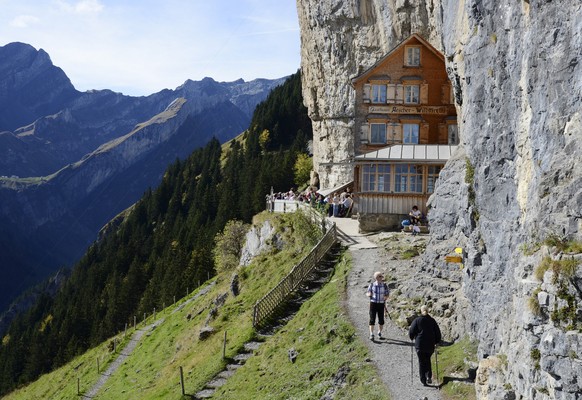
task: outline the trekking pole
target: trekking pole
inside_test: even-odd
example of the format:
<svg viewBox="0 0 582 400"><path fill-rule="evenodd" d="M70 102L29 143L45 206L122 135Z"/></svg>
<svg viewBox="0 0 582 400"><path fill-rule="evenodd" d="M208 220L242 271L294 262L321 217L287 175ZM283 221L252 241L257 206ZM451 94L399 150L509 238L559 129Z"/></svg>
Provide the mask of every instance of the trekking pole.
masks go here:
<svg viewBox="0 0 582 400"><path fill-rule="evenodd" d="M414 347L412 342L411 345L411 376L411 383L413 383L413 347Z"/></svg>
<svg viewBox="0 0 582 400"><path fill-rule="evenodd" d="M436 375L436 382L438 387L440 388L439 379L438 361L438 346L435 346L435 357Z"/></svg>

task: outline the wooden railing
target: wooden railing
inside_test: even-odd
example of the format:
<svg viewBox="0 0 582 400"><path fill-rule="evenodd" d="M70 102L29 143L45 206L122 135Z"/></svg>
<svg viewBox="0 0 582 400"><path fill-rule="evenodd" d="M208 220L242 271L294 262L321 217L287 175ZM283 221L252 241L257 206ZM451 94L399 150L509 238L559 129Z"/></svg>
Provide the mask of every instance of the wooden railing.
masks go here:
<svg viewBox="0 0 582 400"><path fill-rule="evenodd" d="M337 241L337 232L335 223L331 223L309 206L301 207L300 208L310 216L314 222L320 224L326 231L322 238L305 258L291 270L289 274L282 279L275 287L255 304L253 312L253 326L256 328L262 326L263 323L272 316L275 311L288 299L289 295L303 283L318 264Z"/></svg>

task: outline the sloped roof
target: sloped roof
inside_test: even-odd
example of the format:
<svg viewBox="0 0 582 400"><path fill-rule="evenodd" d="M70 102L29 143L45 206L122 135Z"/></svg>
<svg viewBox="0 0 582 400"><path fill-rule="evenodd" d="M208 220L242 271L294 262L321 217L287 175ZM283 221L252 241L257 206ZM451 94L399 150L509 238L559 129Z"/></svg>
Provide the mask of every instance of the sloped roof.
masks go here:
<svg viewBox="0 0 582 400"><path fill-rule="evenodd" d="M394 145L360 155L355 157L355 163L361 163L379 161L417 162L426 163L444 163L450 158L452 153L459 147L455 145L421 145L405 144L403 145Z"/></svg>
<svg viewBox="0 0 582 400"><path fill-rule="evenodd" d="M320 194L326 196L332 193L341 191L349 186L353 184L353 180L347 182L331 188L322 188L316 191Z"/></svg>
<svg viewBox="0 0 582 400"><path fill-rule="evenodd" d="M392 56L397 50L406 45L413 39L418 40L421 44L427 48L436 55L444 62L444 55L435 48L427 41L419 35L414 33L396 46L391 50L383 57L379 60L376 63L361 74L351 79L353 85L354 84L361 80L366 78L381 64L386 60Z"/></svg>

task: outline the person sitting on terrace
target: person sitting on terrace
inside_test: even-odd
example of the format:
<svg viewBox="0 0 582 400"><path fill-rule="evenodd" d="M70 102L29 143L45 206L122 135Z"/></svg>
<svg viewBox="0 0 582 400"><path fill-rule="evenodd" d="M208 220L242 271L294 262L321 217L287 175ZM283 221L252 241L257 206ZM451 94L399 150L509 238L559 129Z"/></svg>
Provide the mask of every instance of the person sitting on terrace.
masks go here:
<svg viewBox="0 0 582 400"><path fill-rule="evenodd" d="M407 226L411 225L415 226L420 225L421 222L423 218L423 215L416 205L414 205L409 213L409 218L402 221L402 227L404 228Z"/></svg>
<svg viewBox="0 0 582 400"><path fill-rule="evenodd" d="M339 216L340 204L340 198L337 192L335 193L334 193L332 197L333 211L333 217L337 217Z"/></svg>
<svg viewBox="0 0 582 400"><path fill-rule="evenodd" d="M345 217L349 217L350 216L353 203L353 200L349 194L346 194L345 198L342 204L342 207L341 216Z"/></svg>

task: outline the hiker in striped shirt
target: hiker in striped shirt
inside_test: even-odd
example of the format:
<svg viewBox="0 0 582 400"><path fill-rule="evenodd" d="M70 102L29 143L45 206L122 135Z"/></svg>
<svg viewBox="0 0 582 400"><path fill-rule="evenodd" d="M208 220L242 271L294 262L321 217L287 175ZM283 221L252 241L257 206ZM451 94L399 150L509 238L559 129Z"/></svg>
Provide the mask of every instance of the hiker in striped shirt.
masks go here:
<svg viewBox="0 0 582 400"><path fill-rule="evenodd" d="M374 340L374 329L376 318L378 319L378 338L382 340L382 333L384 322L385 303L388 298L389 292L387 284L384 281L384 276L380 271L374 272L374 280L368 287L366 294L370 299L369 324L370 340Z"/></svg>

